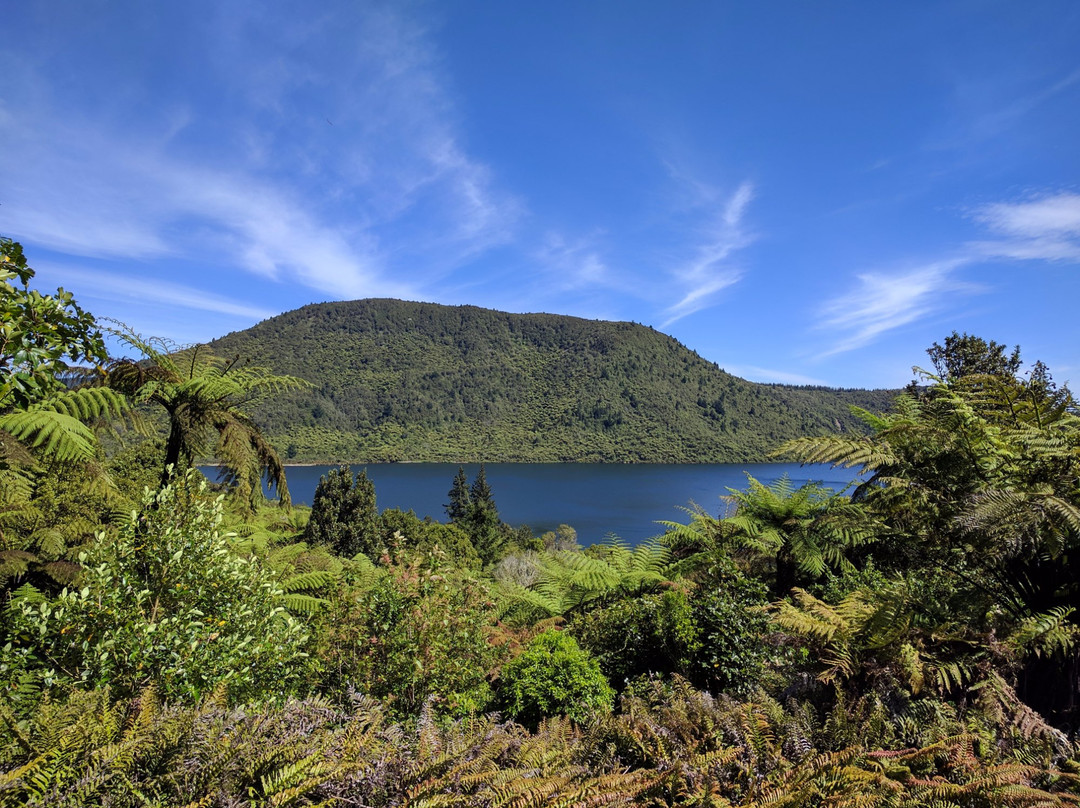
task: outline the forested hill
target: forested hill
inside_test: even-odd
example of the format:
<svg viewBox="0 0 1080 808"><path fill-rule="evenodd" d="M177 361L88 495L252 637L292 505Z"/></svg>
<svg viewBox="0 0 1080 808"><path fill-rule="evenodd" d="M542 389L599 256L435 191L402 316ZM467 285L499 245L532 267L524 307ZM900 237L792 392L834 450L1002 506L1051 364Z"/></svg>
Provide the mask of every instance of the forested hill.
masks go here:
<svg viewBox="0 0 1080 808"><path fill-rule="evenodd" d="M284 455L294 461L478 461L732 462L761 460L783 440L861 427L848 411L851 404L876 411L888 410L893 392L759 385L728 374L668 336L641 325L544 314L510 314L468 306L457 307L382 299L308 305L215 341L214 349L226 357L234 355L313 382L313 390L285 396L261 407L256 416Z"/></svg>

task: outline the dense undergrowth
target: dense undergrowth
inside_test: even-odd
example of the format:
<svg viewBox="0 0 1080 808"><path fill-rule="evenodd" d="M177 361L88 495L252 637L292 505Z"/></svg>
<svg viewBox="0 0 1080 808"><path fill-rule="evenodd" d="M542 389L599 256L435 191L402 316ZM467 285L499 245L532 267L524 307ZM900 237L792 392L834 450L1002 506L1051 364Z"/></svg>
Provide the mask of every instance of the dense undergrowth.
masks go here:
<svg viewBox="0 0 1080 808"><path fill-rule="evenodd" d="M1038 364L1026 376L999 345L955 334L930 352L937 372L906 392L887 416L861 412L870 433L798 440L785 446L789 457L859 467L866 483L842 494L782 481L729 492L719 515L697 510L644 545L578 547L571 527L539 536L503 523L485 476L449 481L446 521L378 508L371 481L342 468L323 479L312 510L255 501L251 476L276 471L278 461L243 407L255 397L294 383L259 369L238 370L201 349L117 363L107 357L92 320L61 298L31 294L18 246L4 241L3 305L9 328L0 380L0 805L85 806L509 806L638 804L656 806L1048 806L1080 803L1077 613L1080 537L1080 421L1070 395ZM138 440L141 406L156 406L170 424L168 441ZM230 471L219 487L187 468L204 451L220 456ZM88 423L132 444L107 458ZM77 352L98 365L92 372L64 373L61 356Z"/></svg>

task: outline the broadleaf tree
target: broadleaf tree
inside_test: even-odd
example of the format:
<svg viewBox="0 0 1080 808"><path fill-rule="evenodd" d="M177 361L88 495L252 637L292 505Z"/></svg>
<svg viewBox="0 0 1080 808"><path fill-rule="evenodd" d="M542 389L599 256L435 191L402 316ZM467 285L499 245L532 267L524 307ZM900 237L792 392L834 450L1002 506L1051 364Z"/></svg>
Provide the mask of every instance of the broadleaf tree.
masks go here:
<svg viewBox="0 0 1080 808"><path fill-rule="evenodd" d="M350 468L344 465L321 476L313 497L311 517L305 529L304 540L328 546L338 555L350 558L361 552L372 558L378 558L381 550L381 533L374 484L368 477L365 470L354 476Z"/></svg>

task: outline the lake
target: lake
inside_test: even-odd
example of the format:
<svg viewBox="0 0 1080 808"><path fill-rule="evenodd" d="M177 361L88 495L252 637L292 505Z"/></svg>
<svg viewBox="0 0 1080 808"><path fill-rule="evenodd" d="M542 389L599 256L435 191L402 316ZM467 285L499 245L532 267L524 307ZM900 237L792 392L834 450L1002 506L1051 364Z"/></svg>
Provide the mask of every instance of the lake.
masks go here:
<svg viewBox="0 0 1080 808"><path fill-rule="evenodd" d="M746 472L768 485L786 473L797 486L812 480L839 491L857 477L852 470L779 463L759 464L666 464L486 463L487 478L502 519L516 527L525 523L537 534L564 523L576 528L581 545L597 542L612 534L634 545L663 531L656 520L687 521L688 517L679 507L696 503L715 515L720 513L724 505L719 498L730 488L746 488ZM412 509L421 517L429 515L442 522L446 517L444 509L458 464L426 463L354 464L354 473L364 468L375 484L378 508ZM287 470L288 484L294 503L310 505L320 477L334 466L290 466ZM471 483L480 464L464 464Z"/></svg>

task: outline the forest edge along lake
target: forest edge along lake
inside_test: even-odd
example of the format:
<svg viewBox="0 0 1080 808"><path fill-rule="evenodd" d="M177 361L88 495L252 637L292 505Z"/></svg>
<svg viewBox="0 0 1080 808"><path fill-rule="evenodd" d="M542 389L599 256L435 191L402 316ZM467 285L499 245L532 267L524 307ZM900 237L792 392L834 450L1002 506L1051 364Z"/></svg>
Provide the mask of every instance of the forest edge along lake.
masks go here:
<svg viewBox="0 0 1080 808"><path fill-rule="evenodd" d="M801 465L793 463L676 464L531 463L485 463L486 475L502 520L515 527L527 525L536 535L566 523L577 531L580 544L593 544L613 535L633 546L664 531L658 521L688 521L684 509L695 503L716 516L725 507L719 497L747 486L747 474L768 485L786 474L797 487L811 480L839 493L857 479L856 471L824 465ZM390 508L415 511L416 515L446 521L445 505L459 463L371 463L351 465L356 474L364 468L374 483L380 511ZM287 466L287 480L293 503L310 505L319 479L336 465ZM471 482L479 468L479 463L462 463ZM204 470L213 478L214 468Z"/></svg>

